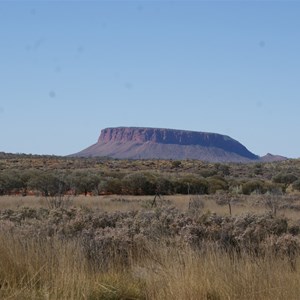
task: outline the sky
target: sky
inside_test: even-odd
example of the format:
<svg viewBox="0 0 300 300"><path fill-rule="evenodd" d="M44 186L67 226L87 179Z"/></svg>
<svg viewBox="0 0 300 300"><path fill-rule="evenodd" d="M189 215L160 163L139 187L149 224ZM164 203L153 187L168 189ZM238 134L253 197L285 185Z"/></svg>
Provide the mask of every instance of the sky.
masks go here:
<svg viewBox="0 0 300 300"><path fill-rule="evenodd" d="M0 152L65 155L77 152L97 142L100 130L107 127L126 126L169 128L218 133L228 135L245 145L251 151L260 156L270 153L295 158L300 157L300 140L297 133L300 126L300 1L79 1L0 1Z"/></svg>

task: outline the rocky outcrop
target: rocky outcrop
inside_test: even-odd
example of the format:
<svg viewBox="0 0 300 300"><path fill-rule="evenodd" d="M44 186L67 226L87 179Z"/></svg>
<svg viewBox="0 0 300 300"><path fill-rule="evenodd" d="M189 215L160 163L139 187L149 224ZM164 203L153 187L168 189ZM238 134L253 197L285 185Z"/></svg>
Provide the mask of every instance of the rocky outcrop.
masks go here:
<svg viewBox="0 0 300 300"><path fill-rule="evenodd" d="M260 158L251 152L242 144L228 136L219 134L181 130L153 128L129 127L118 127L114 128L107 128L102 130L97 143L72 156L82 156L86 157L93 156L107 156L115 158L140 159L198 159L206 161L219 162L246 162L258 160Z"/></svg>

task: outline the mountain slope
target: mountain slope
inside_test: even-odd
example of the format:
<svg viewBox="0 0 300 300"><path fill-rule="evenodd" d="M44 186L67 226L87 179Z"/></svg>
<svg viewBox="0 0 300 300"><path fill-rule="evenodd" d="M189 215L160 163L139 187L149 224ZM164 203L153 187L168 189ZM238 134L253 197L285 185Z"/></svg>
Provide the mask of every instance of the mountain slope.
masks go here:
<svg viewBox="0 0 300 300"><path fill-rule="evenodd" d="M114 128L107 128L102 130L97 143L71 156L81 156L85 157L96 156L107 156L115 158L125 159L196 159L214 162L246 162L259 160L259 157L251 152L242 144L228 136L219 134L181 130L154 128L128 127L118 127Z"/></svg>

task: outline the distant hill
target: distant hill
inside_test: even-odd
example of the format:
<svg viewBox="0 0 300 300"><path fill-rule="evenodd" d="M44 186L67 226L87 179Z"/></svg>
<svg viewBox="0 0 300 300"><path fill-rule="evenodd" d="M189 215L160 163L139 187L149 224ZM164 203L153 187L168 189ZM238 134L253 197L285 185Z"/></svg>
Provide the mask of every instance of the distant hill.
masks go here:
<svg viewBox="0 0 300 300"><path fill-rule="evenodd" d="M215 133L211 133L170 129L134 127L118 127L114 128L107 128L102 130L97 143L71 156L87 157L104 156L121 159L172 159L176 160L191 159L195 159L212 162L243 162L260 161L260 157L250 152L247 148L237 141L228 136ZM277 156L268 156L265 161L278 160Z"/></svg>
<svg viewBox="0 0 300 300"><path fill-rule="evenodd" d="M278 155L273 155L269 153L264 156L260 157L260 161L263 162L267 162L280 161L287 160L287 157L282 156Z"/></svg>

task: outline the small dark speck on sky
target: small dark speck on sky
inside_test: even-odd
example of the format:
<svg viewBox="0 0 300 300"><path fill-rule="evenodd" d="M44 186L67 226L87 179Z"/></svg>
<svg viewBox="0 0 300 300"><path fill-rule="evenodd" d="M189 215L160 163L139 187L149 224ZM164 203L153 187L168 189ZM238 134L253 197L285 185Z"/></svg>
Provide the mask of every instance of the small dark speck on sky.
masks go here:
<svg viewBox="0 0 300 300"><path fill-rule="evenodd" d="M260 40L262 41L259 41L259 47L263 48L267 45L266 44L264 40Z"/></svg>
<svg viewBox="0 0 300 300"><path fill-rule="evenodd" d="M33 7L30 11L31 16L32 15L36 15L36 9L34 8Z"/></svg>
<svg viewBox="0 0 300 300"><path fill-rule="evenodd" d="M55 68L55 72L58 73L60 73L62 69L61 68L60 66L56 66Z"/></svg>
<svg viewBox="0 0 300 300"><path fill-rule="evenodd" d="M54 92L53 90L49 92L49 97L51 98L55 98L56 96L55 90Z"/></svg>
<svg viewBox="0 0 300 300"><path fill-rule="evenodd" d="M84 47L80 45L80 46L77 47L77 52L81 54L84 52Z"/></svg>
<svg viewBox="0 0 300 300"><path fill-rule="evenodd" d="M137 8L138 11L141 12L142 12L144 8L143 5L138 5Z"/></svg>
<svg viewBox="0 0 300 300"><path fill-rule="evenodd" d="M35 50L39 49L44 42L44 38L40 37L42 38L37 39L34 44L34 49L37 49Z"/></svg>
<svg viewBox="0 0 300 300"><path fill-rule="evenodd" d="M263 102L261 101L257 101L256 104L257 109L258 108L262 108L263 104Z"/></svg>
<svg viewBox="0 0 300 300"><path fill-rule="evenodd" d="M128 82L126 82L125 85L126 89L127 89L131 90L133 87L132 83Z"/></svg>
<svg viewBox="0 0 300 300"><path fill-rule="evenodd" d="M36 51L44 44L45 40L43 37L41 37L39 38L32 43L34 44L27 44L25 47L26 51L30 51L32 50Z"/></svg>

